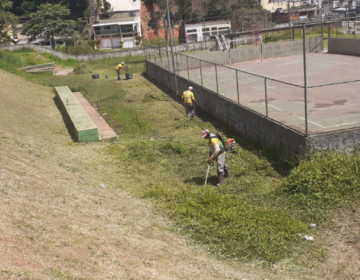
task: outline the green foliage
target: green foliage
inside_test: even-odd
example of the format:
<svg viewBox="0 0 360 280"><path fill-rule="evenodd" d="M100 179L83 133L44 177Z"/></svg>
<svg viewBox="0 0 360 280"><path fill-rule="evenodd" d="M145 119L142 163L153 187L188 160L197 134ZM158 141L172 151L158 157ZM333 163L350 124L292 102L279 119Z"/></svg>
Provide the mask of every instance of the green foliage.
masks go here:
<svg viewBox="0 0 360 280"><path fill-rule="evenodd" d="M65 52L72 55L80 55L93 54L97 52L92 46L88 45L78 45L72 46L74 45L72 45L66 46L65 51Z"/></svg>
<svg viewBox="0 0 360 280"><path fill-rule="evenodd" d="M176 220L178 228L189 233L196 241L207 244L210 252L231 258L235 257L243 261L247 261L260 258L272 262L292 256L292 247L301 241L298 236L298 232L309 232L309 227L295 220L287 213L280 210L266 208L257 206L249 201L239 200L230 196L220 193L214 189L208 188L203 192L199 189L190 188L189 186L179 185L172 187L164 185L156 185L148 188L144 196L154 198L161 203L170 217Z"/></svg>
<svg viewBox="0 0 360 280"><path fill-rule="evenodd" d="M97 49L98 48L100 47L101 41L99 40L92 40L88 42L88 45L92 47L94 50L96 46Z"/></svg>
<svg viewBox="0 0 360 280"><path fill-rule="evenodd" d="M53 1L45 0L13 0L13 6L11 12L17 15L28 15L31 13L36 12L37 7L44 4L51 2L51 4L61 4L65 6L71 10L71 18L87 17L88 16L85 12L89 5L88 0L51 0Z"/></svg>
<svg viewBox="0 0 360 280"><path fill-rule="evenodd" d="M9 11L12 5L12 2L7 0L0 0L0 45L6 44L12 41L11 37L10 35L12 30L12 26L14 26L17 20L17 18L12 14Z"/></svg>
<svg viewBox="0 0 360 280"><path fill-rule="evenodd" d="M55 47L54 36L60 36L65 37L70 36L74 33L74 29L76 25L75 21L66 19L70 16L70 10L63 6L59 4L54 5L48 4L43 4L38 7L38 12L29 14L30 20L24 25L23 34L30 36L30 41L40 38L48 40L51 40L51 44L54 49Z"/></svg>
<svg viewBox="0 0 360 280"><path fill-rule="evenodd" d="M78 65L74 68L73 73L73 74L77 75L81 74L85 74L92 73L86 64L83 63Z"/></svg>
<svg viewBox="0 0 360 280"><path fill-rule="evenodd" d="M359 198L360 188L360 153L357 149L354 153L342 153L331 150L317 152L313 152L309 154L307 159L300 161L299 165L291 171L290 175L285 180L280 191L290 196L292 202L299 209L308 213L313 220L323 220L326 215L326 210L331 209L347 201L353 200Z"/></svg>

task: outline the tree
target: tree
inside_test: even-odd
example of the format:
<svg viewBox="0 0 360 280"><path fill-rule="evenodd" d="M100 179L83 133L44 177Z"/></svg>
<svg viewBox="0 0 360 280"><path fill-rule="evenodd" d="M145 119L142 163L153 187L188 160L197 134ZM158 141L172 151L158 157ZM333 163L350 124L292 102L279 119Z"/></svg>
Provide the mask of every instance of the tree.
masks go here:
<svg viewBox="0 0 360 280"><path fill-rule="evenodd" d="M157 32L159 30L160 26L159 21L161 21L165 31L165 34L166 46L168 46L169 26L168 27L167 16L167 0L142 0L145 6L150 13L150 19L149 23L151 24L150 27ZM173 6L175 2L175 0L168 0L169 4L169 8Z"/></svg>
<svg viewBox="0 0 360 280"><path fill-rule="evenodd" d="M11 27L15 24L16 20L16 17L8 11L12 7L12 2L7 0L0 0L0 45L8 43L12 41L12 39L10 35L9 36L9 32L11 32Z"/></svg>
<svg viewBox="0 0 360 280"><path fill-rule="evenodd" d="M223 18L231 15L230 2L229 0L210 0L208 1L203 3L204 9L205 7L206 13L205 20L215 20Z"/></svg>
<svg viewBox="0 0 360 280"><path fill-rule="evenodd" d="M64 6L58 4L54 5L48 4L43 4L38 7L38 11L29 15L30 20L24 25L23 34L30 36L30 41L40 38L50 40L53 49L55 48L55 44L54 37L59 36L65 37L73 34L76 23L72 20L67 20L70 14L70 10Z"/></svg>

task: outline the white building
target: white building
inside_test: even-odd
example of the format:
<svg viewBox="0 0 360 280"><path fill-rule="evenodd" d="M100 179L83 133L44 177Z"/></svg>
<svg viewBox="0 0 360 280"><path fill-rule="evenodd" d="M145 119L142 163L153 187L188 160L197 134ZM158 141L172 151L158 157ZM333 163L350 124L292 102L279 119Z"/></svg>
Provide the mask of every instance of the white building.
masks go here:
<svg viewBox="0 0 360 280"><path fill-rule="evenodd" d="M123 48L132 48L136 46L136 36L141 36L141 16L140 14L141 4L140 0L107 0L111 5L111 12L105 12L99 15L99 20L93 24L95 40L100 40L101 44L100 45L101 48L118 48L122 45Z"/></svg>
<svg viewBox="0 0 360 280"><path fill-rule="evenodd" d="M187 43L204 41L206 40L210 40L210 36L218 35L223 34L229 34L231 30L231 22L229 21L207 21L209 22L204 22L192 24L185 24L185 31L186 39Z"/></svg>

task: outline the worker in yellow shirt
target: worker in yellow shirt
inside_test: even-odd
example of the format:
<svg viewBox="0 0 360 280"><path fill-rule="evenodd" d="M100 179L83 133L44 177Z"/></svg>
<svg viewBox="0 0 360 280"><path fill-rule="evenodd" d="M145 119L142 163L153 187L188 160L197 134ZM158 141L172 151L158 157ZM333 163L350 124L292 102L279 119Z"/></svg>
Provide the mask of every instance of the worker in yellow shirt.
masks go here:
<svg viewBox="0 0 360 280"><path fill-rule="evenodd" d="M195 105L197 102L192 91L193 91L193 88L190 86L187 91L183 92L182 98L184 101L184 105L186 109L186 116L190 121L195 115Z"/></svg>
<svg viewBox="0 0 360 280"><path fill-rule="evenodd" d="M127 70L127 67L124 67L124 62L121 62L121 63L117 65L116 70L118 76L118 80L121 80L120 73L121 70Z"/></svg>
<svg viewBox="0 0 360 280"><path fill-rule="evenodd" d="M206 163L211 164L214 160L217 162L217 166L218 184L215 186L218 187L224 184L225 177L229 177L229 171L225 161L226 161L226 150L224 144L219 139L217 135L215 134L210 133L208 129L203 129L201 137L209 140L208 144L209 148L209 158Z"/></svg>

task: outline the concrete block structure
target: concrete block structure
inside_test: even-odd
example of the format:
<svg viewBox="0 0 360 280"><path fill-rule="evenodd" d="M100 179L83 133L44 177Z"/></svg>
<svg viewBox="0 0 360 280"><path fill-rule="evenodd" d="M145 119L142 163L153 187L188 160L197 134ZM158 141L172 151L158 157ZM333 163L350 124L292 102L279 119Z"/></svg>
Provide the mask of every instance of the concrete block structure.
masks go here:
<svg viewBox="0 0 360 280"><path fill-rule="evenodd" d="M55 87L57 93L56 98L57 103L64 117L68 122L68 128L70 133L75 140L79 142L95 142L99 141L98 130L97 126L96 126L82 106L71 91L67 86L61 87Z"/></svg>

